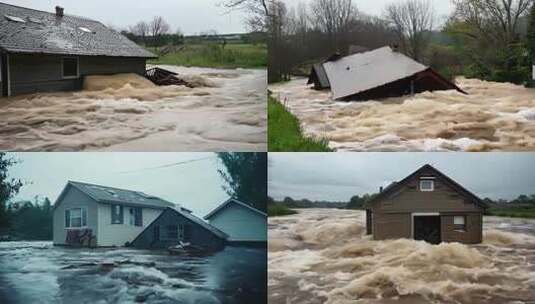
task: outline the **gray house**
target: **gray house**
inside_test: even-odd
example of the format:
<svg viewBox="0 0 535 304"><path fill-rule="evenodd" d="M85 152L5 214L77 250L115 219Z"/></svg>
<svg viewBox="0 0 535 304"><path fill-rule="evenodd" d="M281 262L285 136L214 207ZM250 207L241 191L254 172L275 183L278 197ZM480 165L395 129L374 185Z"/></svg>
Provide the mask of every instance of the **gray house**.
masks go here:
<svg viewBox="0 0 535 304"><path fill-rule="evenodd" d="M154 196L138 191L127 190L79 182L69 181L54 204L53 221L53 245L89 246L94 247L123 246L127 243L131 242L157 218L168 207L176 208L175 204Z"/></svg>
<svg viewBox="0 0 535 304"><path fill-rule="evenodd" d="M225 233L203 221L189 212L179 208L166 208L148 227L131 242L130 246L142 249L164 249L176 245L180 242L187 243L205 250L214 251L222 249L225 245L228 237Z"/></svg>
<svg viewBox="0 0 535 304"><path fill-rule="evenodd" d="M84 76L91 75L103 75L125 73L135 73L143 76L146 66L146 60L156 56L137 45L122 35L108 28L100 22L81 17L65 15L62 7L56 7L56 13L51 13L0 3L0 80L1 96L10 96L29 93L55 91L67 91L80 90L83 85Z"/></svg>

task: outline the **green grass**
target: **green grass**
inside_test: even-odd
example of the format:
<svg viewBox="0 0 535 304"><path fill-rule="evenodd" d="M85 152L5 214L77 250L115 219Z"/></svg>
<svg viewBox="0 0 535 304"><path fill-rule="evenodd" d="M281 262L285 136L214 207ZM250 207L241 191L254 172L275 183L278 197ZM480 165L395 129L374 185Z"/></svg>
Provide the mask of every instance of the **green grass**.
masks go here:
<svg viewBox="0 0 535 304"><path fill-rule="evenodd" d="M278 101L269 95L268 100L268 127L269 149L270 152L330 152L332 151L328 146L328 141L305 137L302 132L298 119L293 115Z"/></svg>
<svg viewBox="0 0 535 304"><path fill-rule="evenodd" d="M217 68L263 68L267 67L267 49L266 45L241 44L228 44L223 48L222 44L209 43L204 44L188 44L181 46L179 51L162 56L156 60L151 60L149 64L159 64ZM158 52L153 48L148 49L157 54Z"/></svg>
<svg viewBox="0 0 535 304"><path fill-rule="evenodd" d="M272 205L268 205L268 216L270 217L279 216L283 216L295 214L298 212L287 207L281 204L270 204Z"/></svg>
<svg viewBox="0 0 535 304"><path fill-rule="evenodd" d="M487 215L498 216L503 217L524 218L535 218L535 208L528 208L530 209L522 208L516 208L498 209L494 209L490 208L492 209L487 210Z"/></svg>

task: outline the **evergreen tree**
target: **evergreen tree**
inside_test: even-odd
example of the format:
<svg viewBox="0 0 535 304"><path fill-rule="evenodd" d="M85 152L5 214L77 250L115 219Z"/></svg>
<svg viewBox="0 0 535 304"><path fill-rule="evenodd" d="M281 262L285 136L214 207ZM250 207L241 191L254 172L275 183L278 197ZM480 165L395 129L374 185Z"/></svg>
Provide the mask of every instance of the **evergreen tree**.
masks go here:
<svg viewBox="0 0 535 304"><path fill-rule="evenodd" d="M14 158L8 157L5 152L0 152L0 230L8 229L10 224L6 206L8 201L19 192L21 187L23 186L23 182L19 179L8 178L8 169L18 163Z"/></svg>

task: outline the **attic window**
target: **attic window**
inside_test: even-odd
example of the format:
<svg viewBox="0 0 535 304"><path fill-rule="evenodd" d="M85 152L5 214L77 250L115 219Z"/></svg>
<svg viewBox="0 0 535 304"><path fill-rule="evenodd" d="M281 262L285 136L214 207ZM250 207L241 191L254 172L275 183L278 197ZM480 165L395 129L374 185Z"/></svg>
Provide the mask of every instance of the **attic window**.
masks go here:
<svg viewBox="0 0 535 304"><path fill-rule="evenodd" d="M5 18L10 21L15 22L21 23L25 23L27 22L23 19L19 17L7 15L5 15Z"/></svg>
<svg viewBox="0 0 535 304"><path fill-rule="evenodd" d="M78 29L84 32L88 33L92 33L93 32L89 29L85 27L78 27Z"/></svg>
<svg viewBox="0 0 535 304"><path fill-rule="evenodd" d="M425 192L429 192L434 191L434 180L432 179L421 179L420 182L420 191Z"/></svg>

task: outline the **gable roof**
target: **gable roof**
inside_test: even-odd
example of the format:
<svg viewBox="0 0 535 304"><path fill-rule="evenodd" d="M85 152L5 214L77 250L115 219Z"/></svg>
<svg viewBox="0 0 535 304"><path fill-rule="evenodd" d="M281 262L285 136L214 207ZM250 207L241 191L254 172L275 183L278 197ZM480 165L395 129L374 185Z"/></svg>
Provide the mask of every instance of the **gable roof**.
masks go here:
<svg viewBox="0 0 535 304"><path fill-rule="evenodd" d="M109 204L122 204L149 208L162 209L168 207L173 207L176 205L158 197L149 195L139 191L128 190L104 186L79 182L69 181L64 189L56 201L55 207L65 194L67 189L71 186L77 189L90 197L98 203Z"/></svg>
<svg viewBox="0 0 535 304"><path fill-rule="evenodd" d="M81 17L66 15L59 17L54 13L45 12L2 3L0 3L0 49L12 53L34 53L51 54L123 57L156 58L156 56L115 31L108 28L100 22ZM13 17L19 17L23 22L12 21Z"/></svg>
<svg viewBox="0 0 535 304"><path fill-rule="evenodd" d="M399 190L403 187L409 182L418 176L424 171L430 170L434 174L438 177L441 178L451 185L456 191L471 199L476 205L484 209L488 207L486 203L484 202L477 196L434 167L428 164L426 164L399 182L395 182L391 184L371 200L365 204L365 207L369 207L369 206L386 198Z"/></svg>
<svg viewBox="0 0 535 304"><path fill-rule="evenodd" d="M160 213L158 217L154 220L141 232L140 232L132 242L129 242L132 244L147 230L151 228L152 226L157 224L160 218L167 212L172 212L182 216L212 233L219 237L223 239L227 239L229 237L226 233L209 224L187 211L183 211L182 208L177 208L167 207L164 211Z"/></svg>
<svg viewBox="0 0 535 304"><path fill-rule="evenodd" d="M246 208L254 212L259 214L259 215L267 217L267 214L247 204L237 200L238 199L231 198L226 201L213 210L205 216L204 215L204 219L208 220L226 208L233 204Z"/></svg>
<svg viewBox="0 0 535 304"><path fill-rule="evenodd" d="M325 62L323 66L329 80L334 99L340 99L354 95L403 79L410 77L425 71L430 70L439 81L448 84L448 86L461 92L466 93L454 84L439 75L430 68L398 52L393 51L390 47L383 47L372 51L356 54Z"/></svg>
<svg viewBox="0 0 535 304"><path fill-rule="evenodd" d="M318 63L313 65L307 84L311 84L314 83L314 79L313 81L314 76L316 76L321 88L329 88L330 86L329 80L328 78L325 70L322 63Z"/></svg>

